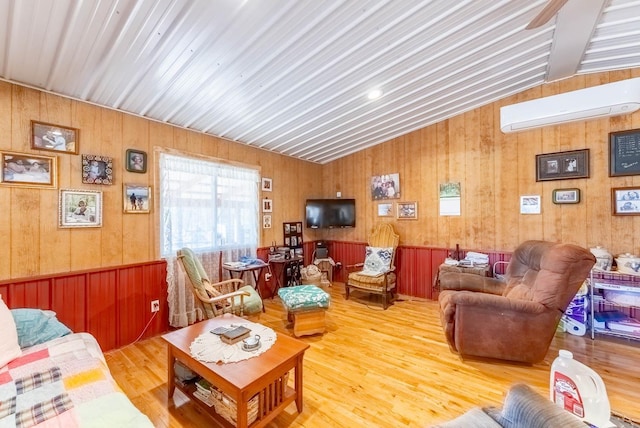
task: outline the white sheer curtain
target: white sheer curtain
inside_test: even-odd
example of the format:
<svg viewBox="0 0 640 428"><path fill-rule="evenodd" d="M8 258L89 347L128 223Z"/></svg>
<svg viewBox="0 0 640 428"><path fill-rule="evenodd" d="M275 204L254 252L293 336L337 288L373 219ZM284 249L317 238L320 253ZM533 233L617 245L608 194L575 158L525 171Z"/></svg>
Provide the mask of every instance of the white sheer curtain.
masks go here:
<svg viewBox="0 0 640 428"><path fill-rule="evenodd" d="M256 169L210 160L169 153L160 153L159 173L160 179L160 240L161 256L167 260L167 273L169 320L171 326L181 327L197 321L203 315L197 313L193 294L176 257L176 251L187 246L196 252L212 281L220 280L220 254L223 261L237 260L243 255L255 257L258 243L259 221L259 195L258 191L259 173Z"/></svg>

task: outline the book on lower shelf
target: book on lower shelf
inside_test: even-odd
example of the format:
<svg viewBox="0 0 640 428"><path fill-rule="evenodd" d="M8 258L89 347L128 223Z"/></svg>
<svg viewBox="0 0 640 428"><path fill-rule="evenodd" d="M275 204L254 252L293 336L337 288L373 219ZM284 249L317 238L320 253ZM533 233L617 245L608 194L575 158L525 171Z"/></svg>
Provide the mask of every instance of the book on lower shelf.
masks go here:
<svg viewBox="0 0 640 428"><path fill-rule="evenodd" d="M212 407L215 402L211 389L212 385L208 381L203 378L199 378L195 383L196 388L193 392L193 396L206 404L207 406Z"/></svg>
<svg viewBox="0 0 640 428"><path fill-rule="evenodd" d="M207 405L207 406L212 407L214 406L215 401L213 398L210 393L208 395L197 389L193 392L193 396L195 397Z"/></svg>

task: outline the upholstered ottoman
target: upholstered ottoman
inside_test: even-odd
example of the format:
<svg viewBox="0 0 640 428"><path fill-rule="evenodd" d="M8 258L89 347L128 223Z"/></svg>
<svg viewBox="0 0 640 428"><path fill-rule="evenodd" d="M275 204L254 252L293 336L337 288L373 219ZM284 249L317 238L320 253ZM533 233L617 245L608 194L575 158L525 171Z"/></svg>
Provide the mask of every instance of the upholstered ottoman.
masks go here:
<svg viewBox="0 0 640 428"><path fill-rule="evenodd" d="M330 295L315 285L301 285L291 287L279 288L278 294L287 312L287 319L293 322L293 332L296 337L324 332L326 328L325 319L325 313L330 304Z"/></svg>

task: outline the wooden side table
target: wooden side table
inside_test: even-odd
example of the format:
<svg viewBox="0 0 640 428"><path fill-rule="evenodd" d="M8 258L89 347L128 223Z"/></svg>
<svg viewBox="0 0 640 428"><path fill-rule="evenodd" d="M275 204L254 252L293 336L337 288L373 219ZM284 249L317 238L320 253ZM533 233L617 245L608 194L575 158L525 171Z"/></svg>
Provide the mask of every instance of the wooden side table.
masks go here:
<svg viewBox="0 0 640 428"><path fill-rule="evenodd" d="M459 266L449 265L444 263L439 266L438 271L434 279L433 287L434 291L439 291L439 277L441 273L446 272L466 273L471 274L482 276L490 277L490 265L482 266Z"/></svg>
<svg viewBox="0 0 640 428"><path fill-rule="evenodd" d="M199 336L217 327L246 321L242 318L227 314L210 319L174 331L161 336L168 344L167 376L168 380L167 385L168 398L170 403L176 387L186 394L205 414L209 414L219 426L230 427L230 422L194 395L196 388L194 383L183 385L176 382L174 364L177 359L191 370L204 378L236 402L235 425L239 428L245 428L249 425L248 416L248 404L252 397L257 396L259 401L257 418L251 427L263 427L267 425L290 404L295 402L298 413L303 411L303 359L305 351L309 348L308 344L284 334L276 333L277 339L273 346L263 354L239 362L222 364L214 362L202 362L191 356L190 344ZM295 382L293 388L287 384L286 374L293 369Z"/></svg>

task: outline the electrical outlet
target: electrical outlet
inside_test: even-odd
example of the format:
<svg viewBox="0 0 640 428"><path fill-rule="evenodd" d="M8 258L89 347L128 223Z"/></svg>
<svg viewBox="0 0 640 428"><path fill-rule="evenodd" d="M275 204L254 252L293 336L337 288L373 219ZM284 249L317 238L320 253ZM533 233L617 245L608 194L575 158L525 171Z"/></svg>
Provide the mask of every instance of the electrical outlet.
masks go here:
<svg viewBox="0 0 640 428"><path fill-rule="evenodd" d="M152 300L151 303L151 312L154 313L159 311L160 309L160 307L159 300Z"/></svg>

